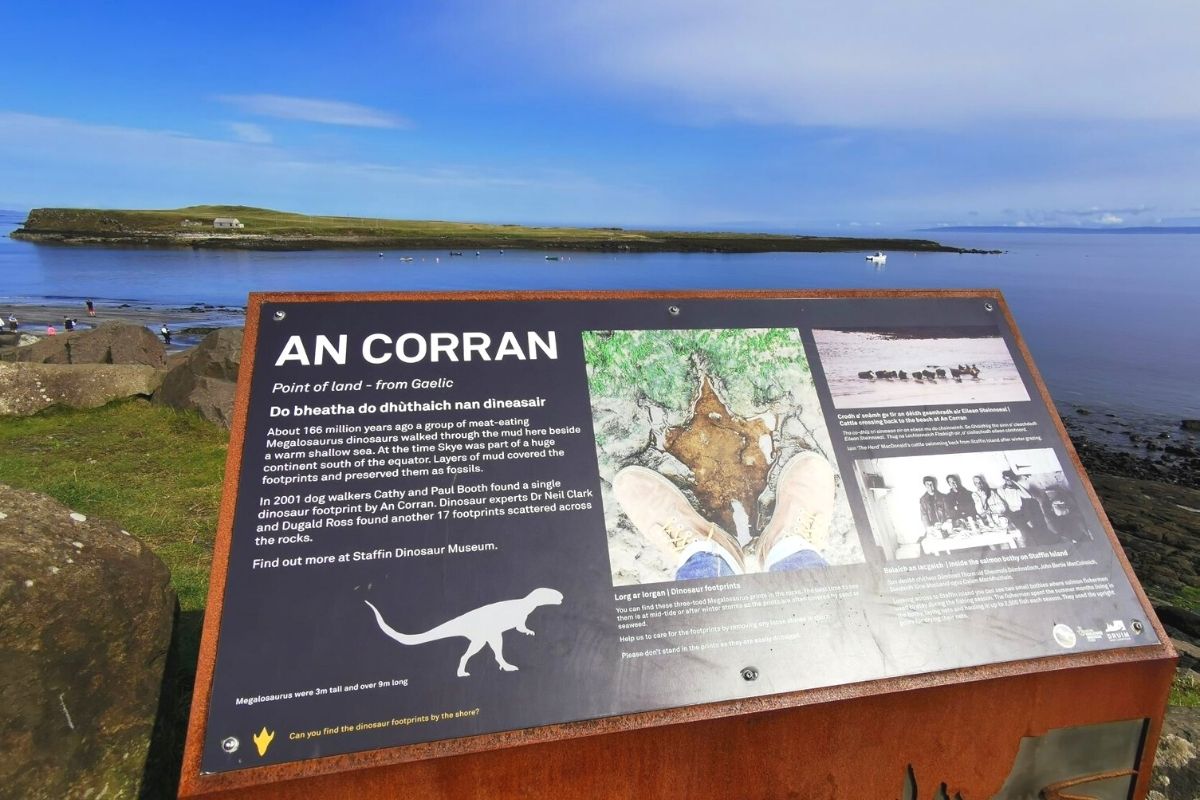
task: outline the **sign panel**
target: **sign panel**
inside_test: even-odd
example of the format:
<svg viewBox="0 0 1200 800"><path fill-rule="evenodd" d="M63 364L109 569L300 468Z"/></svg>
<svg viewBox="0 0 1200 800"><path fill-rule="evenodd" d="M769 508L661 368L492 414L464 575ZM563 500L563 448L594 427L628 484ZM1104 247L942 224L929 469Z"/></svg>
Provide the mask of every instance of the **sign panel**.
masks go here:
<svg viewBox="0 0 1200 800"><path fill-rule="evenodd" d="M588 719L1051 656L1158 644L1158 639L995 296L572 298L475 301L260 297L250 305L253 356L201 765L209 773Z"/></svg>

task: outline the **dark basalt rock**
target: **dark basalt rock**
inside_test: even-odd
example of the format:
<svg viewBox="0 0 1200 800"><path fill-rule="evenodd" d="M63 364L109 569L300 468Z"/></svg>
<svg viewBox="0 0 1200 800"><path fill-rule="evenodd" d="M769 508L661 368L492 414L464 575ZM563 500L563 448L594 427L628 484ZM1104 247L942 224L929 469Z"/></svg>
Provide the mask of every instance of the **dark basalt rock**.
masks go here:
<svg viewBox="0 0 1200 800"><path fill-rule="evenodd" d="M170 369L153 398L154 402L180 409L196 411L206 418L225 427L230 427L238 373L240 365L243 331L239 328L221 328L209 334L190 352Z"/></svg>

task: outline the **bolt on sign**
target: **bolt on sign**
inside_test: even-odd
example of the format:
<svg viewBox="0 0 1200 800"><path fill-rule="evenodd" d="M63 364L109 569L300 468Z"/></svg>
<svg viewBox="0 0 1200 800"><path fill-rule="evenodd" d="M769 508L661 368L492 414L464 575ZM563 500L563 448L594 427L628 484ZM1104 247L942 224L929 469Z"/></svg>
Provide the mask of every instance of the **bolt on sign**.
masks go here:
<svg viewBox="0 0 1200 800"><path fill-rule="evenodd" d="M1143 797L1176 656L1128 565L999 293L955 292L770 292L253 295L180 796L443 797L822 796L835 784L841 797Z"/></svg>

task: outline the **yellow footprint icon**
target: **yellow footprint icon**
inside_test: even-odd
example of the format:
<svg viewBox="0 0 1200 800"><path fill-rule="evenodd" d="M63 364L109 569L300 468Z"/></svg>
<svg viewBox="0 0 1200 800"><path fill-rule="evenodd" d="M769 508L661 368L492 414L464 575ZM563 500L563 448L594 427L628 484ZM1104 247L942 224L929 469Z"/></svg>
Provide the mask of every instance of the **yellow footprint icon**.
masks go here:
<svg viewBox="0 0 1200 800"><path fill-rule="evenodd" d="M252 737L260 756L263 757L274 738L275 734L273 731L268 732L264 725L261 731Z"/></svg>

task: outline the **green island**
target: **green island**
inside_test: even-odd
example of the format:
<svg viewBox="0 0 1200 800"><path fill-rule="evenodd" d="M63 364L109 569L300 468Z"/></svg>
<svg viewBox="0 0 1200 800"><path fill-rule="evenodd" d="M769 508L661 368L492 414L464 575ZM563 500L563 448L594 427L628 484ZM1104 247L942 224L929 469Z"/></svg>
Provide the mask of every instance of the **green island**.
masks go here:
<svg viewBox="0 0 1200 800"><path fill-rule="evenodd" d="M353 249L435 249L466 250L506 248L520 249L624 252L722 252L726 253L895 251L959 253L994 253L998 251L956 248L925 239L833 237L749 233L628 230L620 228L533 227L516 225L306 215L244 206L201 205L167 210L127 210L48 208L33 209L22 227L10 234L14 238L33 242L62 244L278 250Z"/></svg>

